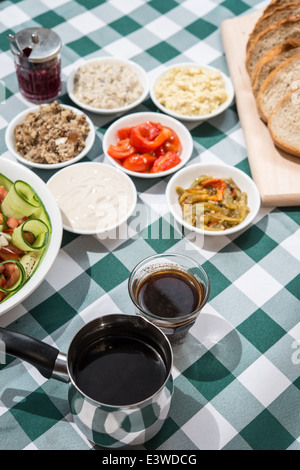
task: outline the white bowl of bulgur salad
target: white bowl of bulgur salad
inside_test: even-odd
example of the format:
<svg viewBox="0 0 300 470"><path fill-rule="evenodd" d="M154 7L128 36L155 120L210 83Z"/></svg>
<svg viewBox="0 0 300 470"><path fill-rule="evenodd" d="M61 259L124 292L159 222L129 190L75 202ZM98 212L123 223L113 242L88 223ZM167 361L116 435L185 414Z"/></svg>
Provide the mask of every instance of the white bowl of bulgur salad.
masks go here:
<svg viewBox="0 0 300 470"><path fill-rule="evenodd" d="M81 60L71 72L67 80L67 91L71 99L74 103L87 111L99 114L116 114L126 112L140 104L145 100L149 92L149 87L148 78L145 70L138 64L130 60L107 56L103 56L85 61Z"/></svg>
<svg viewBox="0 0 300 470"><path fill-rule="evenodd" d="M95 138L95 129L93 124L89 117L81 111L70 106L59 104L56 100L50 104L37 105L27 109L20 113L11 121L6 130L5 138L6 146L19 162L31 167L43 169L59 169L79 161L89 152L93 145Z"/></svg>

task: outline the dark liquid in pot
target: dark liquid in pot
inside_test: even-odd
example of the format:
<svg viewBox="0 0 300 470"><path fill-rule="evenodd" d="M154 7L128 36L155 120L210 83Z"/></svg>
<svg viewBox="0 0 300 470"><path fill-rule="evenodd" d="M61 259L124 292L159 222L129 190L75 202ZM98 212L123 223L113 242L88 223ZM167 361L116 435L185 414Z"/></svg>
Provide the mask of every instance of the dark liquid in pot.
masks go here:
<svg viewBox="0 0 300 470"><path fill-rule="evenodd" d="M143 280L137 290L136 298L139 306L146 312L160 317L169 318L174 318L191 313L199 307L203 296L203 286L197 282L195 278L188 273L174 269L168 269L152 273Z"/></svg>
<svg viewBox="0 0 300 470"><path fill-rule="evenodd" d="M126 336L106 336L90 346L79 356L74 369L74 377L76 384L83 393L94 400L109 405L128 405L140 402L156 393L164 383L167 377L167 372L165 364L161 356L152 346L137 338Z"/></svg>

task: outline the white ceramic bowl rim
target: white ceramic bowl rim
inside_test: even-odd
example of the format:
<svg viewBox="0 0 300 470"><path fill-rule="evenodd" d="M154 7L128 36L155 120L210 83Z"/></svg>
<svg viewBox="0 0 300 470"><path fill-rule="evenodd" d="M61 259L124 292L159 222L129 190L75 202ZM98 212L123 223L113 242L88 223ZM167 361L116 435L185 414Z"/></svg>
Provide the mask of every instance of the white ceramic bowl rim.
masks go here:
<svg viewBox="0 0 300 470"><path fill-rule="evenodd" d="M83 62L82 61L72 70L67 79L67 91L69 95L73 102L82 108L88 111L98 114L116 114L125 112L135 107L139 104L143 102L146 98L149 92L149 82L147 74L145 70L137 63L133 61L116 57L108 56L103 56L99 57L92 58ZM99 108L91 106L81 101L75 96L73 92L74 88L74 78L76 73L78 69L81 65L85 65L89 63L103 61L103 60L112 62L117 63L121 63L130 67L138 76L143 87L143 91L141 95L133 102L127 105L122 107L112 108Z"/></svg>
<svg viewBox="0 0 300 470"><path fill-rule="evenodd" d="M62 236L63 232L60 212L56 202L52 194L43 180L29 169L18 163L1 158L1 165L0 172L13 181L18 179L23 180L32 186L42 201L47 211L51 221L52 227L52 233L48 247L43 259L37 269L32 276L22 288L8 299L0 304L0 315L15 307L22 302L39 286L46 276L54 262L61 246Z"/></svg>
<svg viewBox="0 0 300 470"><path fill-rule="evenodd" d="M177 171L184 166L191 157L193 150L193 139L187 127L177 119L162 113L154 112L137 112L122 117L117 120L109 127L104 135L102 146L107 159L117 168L131 176L142 178L160 178L171 174ZM118 141L117 130L123 127L132 126L146 122L146 121L159 122L174 129L177 133L181 141L183 147L180 156L182 160L179 164L172 168L163 172L155 173L140 173L125 169L112 158L108 155L107 150L111 142L114 144Z"/></svg>
<svg viewBox="0 0 300 470"><path fill-rule="evenodd" d="M89 125L90 131L86 139L86 144L83 150L77 155L71 159L67 161L53 164L46 164L33 162L29 161L24 158L16 151L13 139L14 131L15 126L23 121L27 115L31 112L35 113L39 111L41 105L37 105L26 109L21 112L11 121L6 130L5 137L6 145L8 149L15 157L18 161L30 167L42 169L47 169L51 170L58 169L62 168L77 162L83 158L91 149L94 143L96 133L94 125L90 118L82 111L74 107L68 105L60 104L61 107L67 108L72 110L78 115L84 114ZM43 104L42 106L47 106L47 104Z"/></svg>
<svg viewBox="0 0 300 470"><path fill-rule="evenodd" d="M188 121L201 121L210 119L220 114L228 108L231 104L234 98L234 89L231 81L229 77L223 72L219 69L210 65L196 63L190 62L185 62L171 65L158 72L154 78L150 87L150 95L152 100L157 107L164 112L178 119ZM154 92L154 89L156 82L172 69L176 67L182 68L194 66L204 69L220 72L225 84L225 88L228 94L228 98L225 102L220 105L218 109L211 113L203 115L186 115L178 113L174 111L170 110L160 103L156 96Z"/></svg>
<svg viewBox="0 0 300 470"><path fill-rule="evenodd" d="M100 162L82 162L76 164L76 166L83 165L98 165L104 167L109 167L111 170L116 171L128 182L131 190L132 202L128 209L128 211L126 215L114 224L102 230L82 230L71 227L65 224L61 224L66 231L80 235L94 235L106 233L115 229L125 222L132 214L135 208L137 200L137 193L136 188L130 177L120 170L104 163ZM66 167L53 175L48 181L47 184L49 187L50 182L54 180L57 176L63 172L67 173L70 168Z"/></svg>
<svg viewBox="0 0 300 470"><path fill-rule="evenodd" d="M260 197L258 189L253 180L248 175L238 168L226 164L210 163L198 163L190 165L183 169L172 177L169 182L166 189L166 196L167 202L170 212L178 223L189 230L205 236L226 236L240 231L250 224L256 216L260 208ZM177 185L184 186L183 179L189 174L191 175L185 185L191 184L196 177L202 174L207 174L213 177L232 177L241 190L247 192L248 198L248 204L250 208L250 212L240 224L223 231L209 231L197 227L193 227L182 219L182 212L178 201L178 197L175 189ZM242 186L244 181L244 186L248 185L248 190Z"/></svg>

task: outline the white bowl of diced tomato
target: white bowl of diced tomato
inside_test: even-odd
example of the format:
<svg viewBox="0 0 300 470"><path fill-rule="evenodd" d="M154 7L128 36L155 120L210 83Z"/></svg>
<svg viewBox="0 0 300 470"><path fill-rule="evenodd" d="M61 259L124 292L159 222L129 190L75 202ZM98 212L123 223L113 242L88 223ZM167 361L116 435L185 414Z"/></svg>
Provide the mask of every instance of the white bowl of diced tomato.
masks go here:
<svg viewBox="0 0 300 470"><path fill-rule="evenodd" d="M107 130L103 139L103 150L109 162L126 173L132 176L144 178L156 178L166 176L178 170L184 166L191 157L193 149L193 140L189 131L185 125L176 119L164 114L155 112L140 112L125 116L115 121Z"/></svg>

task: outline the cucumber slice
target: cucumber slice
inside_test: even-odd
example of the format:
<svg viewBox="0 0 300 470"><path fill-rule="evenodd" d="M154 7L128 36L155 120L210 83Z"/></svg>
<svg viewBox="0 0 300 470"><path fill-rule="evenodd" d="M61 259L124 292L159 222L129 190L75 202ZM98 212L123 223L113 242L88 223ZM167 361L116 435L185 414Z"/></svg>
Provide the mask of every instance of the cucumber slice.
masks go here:
<svg viewBox="0 0 300 470"><path fill-rule="evenodd" d="M30 185L24 182L19 180L14 183L0 173L0 186L3 186L8 192L1 205L1 212L4 218L4 223L0 225L0 229L4 229L6 219L13 217L18 219L29 218L24 223L15 229L11 238L11 243L20 249L25 253L19 261L9 260L0 263L0 266L6 263L15 263L19 268L19 277L16 283L10 289L0 288L0 290L6 293L5 297L1 302L5 301L17 292L30 278L36 270L43 258L46 252L52 230L51 221L43 203ZM30 245L26 240L23 232L31 232L35 238L34 244Z"/></svg>
<svg viewBox="0 0 300 470"><path fill-rule="evenodd" d="M47 225L41 220L35 219L29 219L21 225L14 230L11 241L16 247L25 252L38 251L45 247L47 243L48 239L49 230ZM23 232L30 232L34 235L35 239L34 243L32 245L27 242Z"/></svg>
<svg viewBox="0 0 300 470"><path fill-rule="evenodd" d="M5 287L0 287L0 290L6 293L13 293L17 291L24 283L26 279L25 274L25 270L23 266L19 261L12 260L8 260L1 263L0 262L0 267L8 263L12 264L16 264L19 269L19 277L17 281L11 288L7 289L3 288Z"/></svg>
<svg viewBox="0 0 300 470"><path fill-rule="evenodd" d="M23 267L25 272L25 277L27 281L30 278L37 267L38 266L43 254L43 250L41 251L36 251L28 253L23 256L20 261Z"/></svg>
<svg viewBox="0 0 300 470"><path fill-rule="evenodd" d="M47 225L49 232L50 234L52 230L52 225L50 219L50 218L45 208L41 202L41 205L32 215L33 218L38 219L42 221Z"/></svg>
<svg viewBox="0 0 300 470"><path fill-rule="evenodd" d="M41 202L33 189L26 183L22 181L16 181L11 187L2 203L1 208L3 215L7 217L14 217L20 219L26 216L27 217L31 215L41 206Z"/></svg>
<svg viewBox="0 0 300 470"><path fill-rule="evenodd" d="M0 172L0 186L3 186L8 192L11 187L12 185L13 187L13 182L6 177L2 174Z"/></svg>

